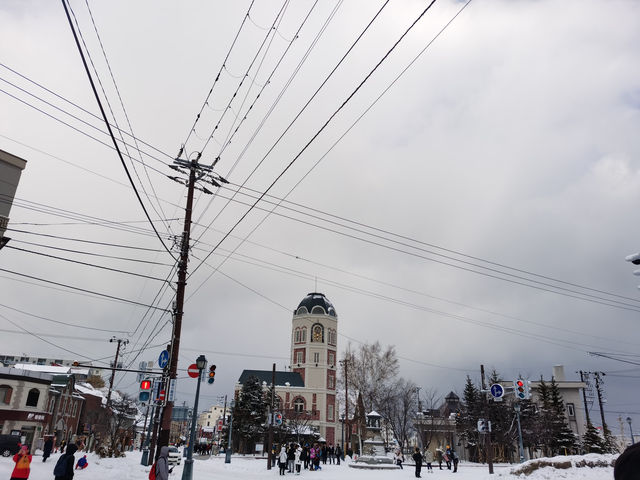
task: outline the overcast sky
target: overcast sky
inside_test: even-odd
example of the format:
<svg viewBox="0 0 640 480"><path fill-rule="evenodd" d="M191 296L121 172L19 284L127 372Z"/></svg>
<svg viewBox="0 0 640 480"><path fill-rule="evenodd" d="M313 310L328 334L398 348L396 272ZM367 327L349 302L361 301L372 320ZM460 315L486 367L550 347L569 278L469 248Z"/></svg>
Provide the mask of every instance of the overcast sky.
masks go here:
<svg viewBox="0 0 640 480"><path fill-rule="evenodd" d="M213 197L198 193L194 210L193 243L179 363L183 370L201 353L219 366L215 385L203 388L202 406L230 393L242 370L288 366L292 312L307 292L322 291L334 304L339 316L339 348L375 341L395 346L401 361L401 375L443 396L451 390L461 393L466 375L478 380L480 364L511 377L550 378L553 365L564 364L568 379L577 379L576 370L604 371L610 429L619 434L618 414L640 423L640 367L587 354L600 351L637 363L640 343L638 282L624 256L640 249L640 81L640 4L632 1L472 1L433 43L429 44L465 4L454 0L438 0L354 95L350 96L429 3L421 1L392 0L287 132L283 133L383 5L383 1L292 1L178 2L88 2L111 68L106 63L84 0L70 2L111 108L98 88L108 114L125 131L130 131L118 97L119 93L143 156L130 137L126 163L144 203L168 247L182 230L186 188L165 176L177 174L167 167L188 138L182 158L202 152L201 163L209 165L219 156L215 171L233 183ZM146 304L170 307L173 291L162 287L173 261L151 229L115 151L78 131L112 145L102 122L64 100L100 115L63 9L60 2L11 0L0 3L0 147L27 160L11 213L11 243L0 254L2 269ZM123 357L126 365L156 359L170 335L169 317L131 304L91 296L12 273L0 272L0 348L3 353L97 360L114 355L111 335L130 340ZM268 193L286 201L271 214L273 199L258 204L196 271L217 244L292 161L296 160ZM34 251L152 277L145 278L37 255ZM193 401L193 380L179 380L178 401ZM155 263L146 263L53 250L51 246ZM134 376L118 376L118 387L135 392ZM77 239L139 247L135 249L80 243ZM31 315L80 326L67 326ZM238 185L242 192L228 203Z"/></svg>

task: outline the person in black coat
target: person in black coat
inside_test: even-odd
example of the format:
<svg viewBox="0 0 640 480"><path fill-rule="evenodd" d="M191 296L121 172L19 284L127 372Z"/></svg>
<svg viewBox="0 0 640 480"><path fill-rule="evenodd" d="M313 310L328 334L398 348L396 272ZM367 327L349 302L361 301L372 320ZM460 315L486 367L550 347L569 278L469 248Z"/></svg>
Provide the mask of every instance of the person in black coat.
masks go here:
<svg viewBox="0 0 640 480"><path fill-rule="evenodd" d="M416 447L412 457L415 463L415 477L417 478L421 478L422 456L422 455L418 447Z"/></svg>
<svg viewBox="0 0 640 480"><path fill-rule="evenodd" d="M615 460L614 469L614 480L637 480L638 476L638 472L640 472L640 443L637 443L630 446Z"/></svg>
<svg viewBox="0 0 640 480"><path fill-rule="evenodd" d="M53 449L53 441L51 437L50 437L44 442L43 451L43 460L41 461L45 462L49 456L50 456Z"/></svg>
<svg viewBox="0 0 640 480"><path fill-rule="evenodd" d="M65 466L64 468L65 472L64 475L56 475L54 480L72 480L74 476L74 472L75 460L74 454L77 450L77 445L71 443L66 446L66 451L58 460L56 467L62 462Z"/></svg>

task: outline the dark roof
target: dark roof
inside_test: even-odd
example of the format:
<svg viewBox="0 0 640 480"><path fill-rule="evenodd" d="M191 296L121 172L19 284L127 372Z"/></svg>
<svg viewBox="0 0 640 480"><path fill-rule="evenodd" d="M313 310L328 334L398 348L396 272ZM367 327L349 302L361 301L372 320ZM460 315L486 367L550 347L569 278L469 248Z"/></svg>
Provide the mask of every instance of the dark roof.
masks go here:
<svg viewBox="0 0 640 480"><path fill-rule="evenodd" d="M321 293L309 293L300 303L294 312L294 314L298 314L298 310L302 307L305 307L308 313L312 313L313 307L318 306L322 307L325 313L326 314L337 318L337 314L335 309L331 302Z"/></svg>
<svg viewBox="0 0 640 480"><path fill-rule="evenodd" d="M297 372L275 371L275 380L276 386L283 386L288 382L293 387L304 387L304 382L300 374ZM272 370L243 370L243 371L238 381L243 384L252 376L257 377L260 383L265 382L270 386L272 379Z"/></svg>

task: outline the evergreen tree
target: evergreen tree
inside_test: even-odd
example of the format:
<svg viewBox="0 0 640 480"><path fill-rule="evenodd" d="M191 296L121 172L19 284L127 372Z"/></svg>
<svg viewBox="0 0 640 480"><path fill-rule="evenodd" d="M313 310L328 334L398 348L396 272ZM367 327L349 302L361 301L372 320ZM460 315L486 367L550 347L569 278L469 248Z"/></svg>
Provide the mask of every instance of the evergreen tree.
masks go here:
<svg viewBox="0 0 640 480"><path fill-rule="evenodd" d="M584 449L587 453L597 453L599 454L606 453L605 442L591 422L589 421L587 425L585 433L583 437L583 441L582 445Z"/></svg>
<svg viewBox="0 0 640 480"><path fill-rule="evenodd" d="M554 414L551 407L550 392L549 387L541 375L538 387L539 408L537 417L538 419L535 429L535 435L537 438L537 447L543 451L546 456L552 455L552 450L551 446L553 439L553 420Z"/></svg>
<svg viewBox="0 0 640 480"><path fill-rule="evenodd" d="M491 422L492 430L491 435L494 451L494 460L501 462L509 461L513 456L516 451L514 447L517 442L517 426L514 421L515 415L511 399L503 397L503 401L496 401L490 400L487 405L487 411L486 418ZM497 371L493 370L489 378L489 385L503 382Z"/></svg>
<svg viewBox="0 0 640 480"><path fill-rule="evenodd" d="M559 387L553 376L549 387L549 397L552 416L551 420L552 434L551 446L554 453L565 454L572 454L576 446L576 437L567 423L565 412L565 407L564 402L561 396Z"/></svg>
<svg viewBox="0 0 640 480"><path fill-rule="evenodd" d="M257 377L254 376L247 379L243 385L234 408L233 429L234 440L237 440L238 444L237 450L247 453L251 453L256 442L264 435L265 429L267 403L264 396L261 384Z"/></svg>
<svg viewBox="0 0 640 480"><path fill-rule="evenodd" d="M474 385L469 376L467 376L466 382L463 394L463 398L460 411L456 418L456 429L460 437L466 440L466 443L469 447L469 453L471 461L478 461L479 438L480 434L477 430L477 423L480 418L482 406L481 401L481 394L478 388Z"/></svg>

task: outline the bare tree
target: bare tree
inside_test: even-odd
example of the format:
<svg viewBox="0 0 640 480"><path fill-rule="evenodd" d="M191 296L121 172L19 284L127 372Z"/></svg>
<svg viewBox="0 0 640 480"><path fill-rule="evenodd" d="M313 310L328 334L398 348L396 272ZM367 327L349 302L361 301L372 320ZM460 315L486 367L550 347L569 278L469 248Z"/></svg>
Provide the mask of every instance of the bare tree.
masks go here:
<svg viewBox="0 0 640 480"><path fill-rule="evenodd" d="M345 355L345 359L348 363L348 382L350 392L362 394L365 410L370 411L377 408L397 375L399 367L395 349L393 346L383 348L378 341L373 344L363 344L356 350L352 350L350 345Z"/></svg>
<svg viewBox="0 0 640 480"><path fill-rule="evenodd" d="M417 389L416 384L410 381L400 378L392 384L388 385L381 393L378 409L390 427L399 443L403 452L409 445L409 439L414 431L414 423L417 410Z"/></svg>

